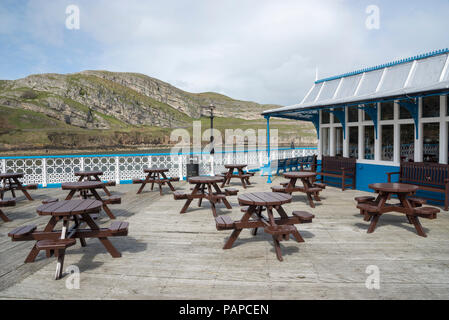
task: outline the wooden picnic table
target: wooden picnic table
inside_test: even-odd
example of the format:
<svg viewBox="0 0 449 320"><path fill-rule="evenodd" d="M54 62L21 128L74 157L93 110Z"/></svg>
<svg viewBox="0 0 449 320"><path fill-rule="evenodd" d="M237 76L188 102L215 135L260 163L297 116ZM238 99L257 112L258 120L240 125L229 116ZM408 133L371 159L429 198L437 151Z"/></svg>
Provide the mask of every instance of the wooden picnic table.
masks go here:
<svg viewBox="0 0 449 320"><path fill-rule="evenodd" d="M248 166L245 164L227 164L223 166L228 170L224 175L224 180L221 186L222 188L226 186L224 185L229 185L232 178L237 178L241 180L242 186L246 189L247 185L251 185L249 179L252 175L243 171L243 167L244 168ZM234 174L235 170L237 170L237 174Z"/></svg>
<svg viewBox="0 0 449 320"><path fill-rule="evenodd" d="M277 257L279 261L283 261L280 245L280 241L288 241L291 234L299 242L304 242L297 228L293 225L303 223L311 223L314 216L308 212L298 211L294 211L289 217L281 205L292 202L292 196L287 194L268 192L257 192L255 193L246 193L239 196L238 201L241 206L248 206L241 211L245 212L242 218L238 221L234 221L228 216L220 216L216 218L216 222L217 230L234 230L222 249L230 249L240 234L243 229L253 229L252 234L257 235L257 228L264 228L264 231L272 236ZM273 209L277 211L280 217L274 219ZM262 215L263 210L267 210L268 218Z"/></svg>
<svg viewBox="0 0 449 320"><path fill-rule="evenodd" d="M30 195L27 190L37 189L37 184L32 184L24 186L19 179L24 177L24 173L0 173L0 182L2 183L2 187L0 189L0 199L4 199L4 194L9 191L11 192L13 198L16 198L16 194L15 191L19 190L25 195L28 200L33 201L33 199Z"/></svg>
<svg viewBox="0 0 449 320"><path fill-rule="evenodd" d="M101 182L100 176L102 176L104 172L100 171L78 171L80 172L75 172L74 175L79 177L79 178L78 182L85 181L97 181ZM110 192L107 188L107 186L115 186L115 181L109 181L111 182L104 183L103 188L102 188L107 195L112 196Z"/></svg>
<svg viewBox="0 0 449 320"><path fill-rule="evenodd" d="M90 216L100 211L103 205L101 201L90 199L80 199L74 200L58 201L42 205L37 208L37 213L42 216L50 216L50 219L43 231L36 231L36 226L34 225L19 227L10 232L8 236L12 238L12 241L37 241L26 258L25 263L29 263L34 262L40 250L45 250L48 258L54 254L58 259L56 270L55 279L59 279L62 275L65 251L67 248L76 244L76 239L80 239L81 246L86 246L85 238L98 238L109 253L115 258L121 257L120 252L113 246L108 237L115 236L126 236L128 233L128 222L113 222L109 228L100 228ZM58 221L62 221L63 225L61 231L54 230ZM90 229L84 229L80 228L86 224ZM70 228L70 223L74 224Z"/></svg>
<svg viewBox="0 0 449 320"><path fill-rule="evenodd" d="M413 224L418 234L423 237L427 237L422 228L419 217L430 219L435 219L437 213L441 211L437 208L427 207L416 207L410 199L411 196L415 194L419 187L414 185L399 183L375 183L368 186L378 193L377 199L373 200L369 199L363 203L359 203L357 206L368 218L364 220L372 220L368 229L368 233L374 232L378 221L382 214L392 212L396 212L405 214L409 223ZM400 203L391 204L387 202L393 197L391 196L396 196Z"/></svg>
<svg viewBox="0 0 449 320"><path fill-rule="evenodd" d="M325 187L324 185L320 184L315 184L314 181L316 177L317 173L308 171L304 172L302 171L300 172L289 172L283 173L283 176L289 180L289 182L280 184L282 186L275 186L271 188L273 192L282 193L287 193L291 195L294 192L301 192L306 193L309 204L312 208L315 208L315 204L312 198L312 195L316 201L321 201L319 194ZM303 186L297 186L296 184L299 179L302 182Z"/></svg>
<svg viewBox="0 0 449 320"><path fill-rule="evenodd" d="M87 199L93 197L97 200L103 202L103 209L111 219L115 219L115 217L111 210L109 209L108 204L117 204L121 203L121 198L116 196L102 198L96 190L99 189L103 189L104 183L100 181L83 181L79 182L75 182L63 183L61 185L62 190L68 190L70 191L65 200L71 200L77 191L82 199Z"/></svg>
<svg viewBox="0 0 449 320"><path fill-rule="evenodd" d="M200 176L198 177L194 177L188 178L188 182L195 185L191 194L188 194L180 192L175 192L174 195L175 200L179 200L186 199L185 204L181 210L181 214L185 213L194 199L199 199L198 206L201 207L202 201L204 199L206 199L210 202L213 215L217 218L216 205L218 203L223 202L227 209L232 209L232 207L225 196L236 195L239 190L231 189L225 189L225 192L222 191L218 185L218 184L224 180L224 177L216 176Z"/></svg>
<svg viewBox="0 0 449 320"><path fill-rule="evenodd" d="M163 168L148 168L143 171L148 174L144 180L138 179L133 180L133 184L142 184L137 193L138 195L142 192L144 188L147 183L151 183L151 190L153 190L154 184L158 184L160 195L163 196L162 189L163 185L167 184L171 191L176 191L171 182L179 181L179 178L172 178L166 176L166 172L169 172L169 169Z"/></svg>

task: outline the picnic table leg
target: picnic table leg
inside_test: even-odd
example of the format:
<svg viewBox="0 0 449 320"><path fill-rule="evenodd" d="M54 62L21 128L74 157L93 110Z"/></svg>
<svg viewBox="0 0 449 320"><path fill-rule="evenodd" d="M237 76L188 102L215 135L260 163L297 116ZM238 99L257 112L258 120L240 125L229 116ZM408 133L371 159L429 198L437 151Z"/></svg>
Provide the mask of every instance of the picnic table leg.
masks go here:
<svg viewBox="0 0 449 320"><path fill-rule="evenodd" d="M71 190L67 196L65 200L71 200L76 192L76 190Z"/></svg>
<svg viewBox="0 0 449 320"><path fill-rule="evenodd" d="M211 205L212 212L215 218L218 217L216 210L216 206L215 205L216 201L214 199L213 192L212 188L210 184L208 184L208 199Z"/></svg>
<svg viewBox="0 0 449 320"><path fill-rule="evenodd" d="M79 217L76 215L74 216L75 226L76 228L80 226L81 224ZM85 238L81 237L79 238L80 242L80 243L82 247L86 247L87 246Z"/></svg>
<svg viewBox="0 0 449 320"><path fill-rule="evenodd" d="M160 176L159 173L155 173L157 174L154 176L156 176L155 181L157 181L159 189L160 195L162 196L163 194L162 189L162 185L164 183L160 180Z"/></svg>
<svg viewBox="0 0 449 320"><path fill-rule="evenodd" d="M234 242L236 241L240 234L243 229L236 229L238 228L234 229L231 235L224 245L223 249L231 249ZM256 207L252 205L250 206L249 206L247 211L244 215L240 221L244 223L244 222L248 222L251 217L255 211L256 209Z"/></svg>
<svg viewBox="0 0 449 320"><path fill-rule="evenodd" d="M19 190L21 190L24 195L25 195L28 200L33 201L33 199L25 188L24 188L22 184L18 179L19 178L13 178L13 179L17 185Z"/></svg>
<svg viewBox="0 0 449 320"><path fill-rule="evenodd" d="M107 205L108 204L103 203L103 200L102 199L96 191L95 189L90 189L91 193L93 194L96 199L97 200L101 201L103 204L103 209L109 217L111 219L116 219L116 218L112 212Z"/></svg>
<svg viewBox="0 0 449 320"><path fill-rule="evenodd" d="M214 189L215 189L218 194L223 194L223 193L219 187L217 183L213 183L212 185ZM232 208L232 207L229 202L225 197L224 199L222 199L223 202L226 207L226 208L231 210Z"/></svg>
<svg viewBox="0 0 449 320"><path fill-rule="evenodd" d="M169 179L164 172L161 172L162 177L167 180L168 180L167 183L167 184L171 190L172 191L174 191L172 192L176 191L174 187L171 183Z"/></svg>
<svg viewBox="0 0 449 320"><path fill-rule="evenodd" d="M368 229L367 233L373 233L376 227L378 221L380 217L380 214L376 214L374 215L373 215L371 219L371 223Z"/></svg>
<svg viewBox="0 0 449 320"><path fill-rule="evenodd" d="M11 191L13 198L16 198L16 195L14 189L12 185L13 185L11 179L8 179L9 186L9 190Z"/></svg>
<svg viewBox="0 0 449 320"><path fill-rule="evenodd" d="M55 275L55 280L57 280L61 278L62 277L64 260L65 254L65 249L60 249L58 250L57 251L57 263ZM63 220L63 227L61 233L61 238L59 239L65 239L67 236L67 232L69 224L69 222L68 217L64 217Z"/></svg>
<svg viewBox="0 0 449 320"><path fill-rule="evenodd" d="M228 169L228 171L225 176L224 179L224 180L221 186L222 188L226 186L225 185L229 184L230 182L230 177L232 174L231 169Z"/></svg>
<svg viewBox="0 0 449 320"><path fill-rule="evenodd" d="M281 253L280 243L277 237L273 235L272 238L273 238L274 246L277 258L279 261L283 261L282 252Z"/></svg>
<svg viewBox="0 0 449 320"><path fill-rule="evenodd" d="M198 207L201 207L203 198L199 198L198 201ZM206 185L202 184L200 189L201 193L204 193L205 186Z"/></svg>
<svg viewBox="0 0 449 320"><path fill-rule="evenodd" d="M201 184L196 184L191 194L192 197L190 198L187 199L183 207L180 212L180 214L182 214L186 213L186 212L194 198L193 199L193 196L197 194L198 191L201 186Z"/></svg>
<svg viewBox="0 0 449 320"><path fill-rule="evenodd" d="M121 253L116 249L107 237L98 237L99 240L110 254L113 258L117 258L121 257ZM88 214L83 214L82 216L84 220L92 230L97 230L101 229L98 226L92 219Z"/></svg>
<svg viewBox="0 0 449 320"><path fill-rule="evenodd" d="M427 236L424 231L418 217L416 216L409 216L409 217L415 228L419 236L423 237L427 237Z"/></svg>
<svg viewBox="0 0 449 320"><path fill-rule="evenodd" d="M103 186L103 188L104 192L108 195L106 196L111 196L111 194L109 190L108 190L106 186ZM101 180L98 175L94 175L94 180L97 181L101 182Z"/></svg>
<svg viewBox="0 0 449 320"><path fill-rule="evenodd" d="M10 222L11 220L5 215L1 209L0 210L0 218L5 222Z"/></svg>
<svg viewBox="0 0 449 320"><path fill-rule="evenodd" d="M239 176L242 183L243 188L246 189L247 187L245 182L245 178L243 176L243 171L240 169L238 169L238 176Z"/></svg>
<svg viewBox="0 0 449 320"><path fill-rule="evenodd" d="M137 194L140 194L143 190L145 186L148 182L150 179L151 173L149 173L142 183L142 184L139 189L138 188Z"/></svg>
<svg viewBox="0 0 449 320"><path fill-rule="evenodd" d="M243 176L245 174L243 170L244 169L238 169L239 173L239 175ZM249 182L249 177L245 177L247 178L244 178L246 182L247 185L251 185L250 180Z"/></svg>

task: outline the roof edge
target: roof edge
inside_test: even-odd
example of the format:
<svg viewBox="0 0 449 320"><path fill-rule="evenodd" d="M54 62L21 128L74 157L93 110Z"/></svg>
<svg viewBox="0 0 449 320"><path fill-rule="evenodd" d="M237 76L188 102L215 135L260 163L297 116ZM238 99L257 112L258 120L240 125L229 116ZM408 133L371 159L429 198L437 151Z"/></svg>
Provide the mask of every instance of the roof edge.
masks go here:
<svg viewBox="0 0 449 320"><path fill-rule="evenodd" d="M379 70L384 68L402 64L417 60L419 60L435 56L444 54L449 53L449 48L444 48L446 49L442 49L426 53L411 57L394 61L376 66L374 67L366 68L347 73L343 74L322 79L315 81L315 84L340 79L345 77L352 76L360 74L367 72Z"/></svg>

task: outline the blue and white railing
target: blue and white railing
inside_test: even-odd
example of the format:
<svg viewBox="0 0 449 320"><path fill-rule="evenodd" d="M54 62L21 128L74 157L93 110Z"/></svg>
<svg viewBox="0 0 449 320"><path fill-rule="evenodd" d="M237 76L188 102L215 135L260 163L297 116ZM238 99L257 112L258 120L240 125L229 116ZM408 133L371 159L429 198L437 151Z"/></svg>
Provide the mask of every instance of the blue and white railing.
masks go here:
<svg viewBox="0 0 449 320"><path fill-rule="evenodd" d="M0 157L0 172L15 172L24 173L23 184L37 184L41 187L57 187L64 182L76 181L75 172L80 171L98 170L103 171L103 180L114 181L118 184L130 183L135 178L145 178L144 168L153 167L168 168L170 176L185 179L186 175L186 165L189 161L190 157L195 156L199 157L199 175L212 175L225 171L224 164L246 163L250 171L255 171L268 164L268 155L267 150L263 150L252 150L228 152L217 152L213 157L208 153L181 153L177 154L163 153L135 154L89 155L43 156L13 157ZM281 148L270 151L270 160L275 160L317 154L317 148Z"/></svg>

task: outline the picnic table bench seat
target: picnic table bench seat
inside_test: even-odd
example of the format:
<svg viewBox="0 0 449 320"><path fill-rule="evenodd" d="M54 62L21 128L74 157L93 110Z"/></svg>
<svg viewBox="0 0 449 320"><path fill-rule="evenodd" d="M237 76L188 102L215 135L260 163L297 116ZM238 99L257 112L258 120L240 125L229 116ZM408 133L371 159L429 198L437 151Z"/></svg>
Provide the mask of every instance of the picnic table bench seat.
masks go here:
<svg viewBox="0 0 449 320"><path fill-rule="evenodd" d="M410 203L411 201L412 206L416 207L420 207L428 202L427 201L427 200L421 198L413 197L409 197L408 199Z"/></svg>
<svg viewBox="0 0 449 320"><path fill-rule="evenodd" d="M273 192L286 193L286 187L280 186L272 186L271 188Z"/></svg>
<svg viewBox="0 0 449 320"><path fill-rule="evenodd" d="M357 208L361 210L361 212L366 213L378 213L379 209L378 209L377 205L375 205L371 203L359 203L357 206Z"/></svg>
<svg viewBox="0 0 449 320"><path fill-rule="evenodd" d="M8 236L12 238L13 240L22 238L26 237L31 234L36 230L37 226L35 225L26 225L28 226L24 226L18 227L14 229L8 233Z"/></svg>
<svg viewBox="0 0 449 320"><path fill-rule="evenodd" d="M110 232L112 237L113 236L123 236L127 235L129 226L129 224L128 222L118 221L113 221L108 229Z"/></svg>
<svg viewBox="0 0 449 320"><path fill-rule="evenodd" d="M392 175L398 175L398 183L410 184L418 186L418 190L427 191L444 194L444 210L449 211L449 165L447 164L428 163L420 162L401 162L399 172L393 172L387 173L388 178L388 182L391 182ZM440 201L438 199L426 198L424 199Z"/></svg>
<svg viewBox="0 0 449 320"><path fill-rule="evenodd" d="M60 200L56 198L49 198L44 200L43 199L42 204L45 204L57 202Z"/></svg>
<svg viewBox="0 0 449 320"><path fill-rule="evenodd" d="M234 188L225 188L224 191L225 189L225 194L228 196L234 196L238 194L239 190Z"/></svg>
<svg viewBox="0 0 449 320"><path fill-rule="evenodd" d="M106 204L121 204L121 197L117 196L109 196L111 197L106 197L102 199L103 203Z"/></svg>
<svg viewBox="0 0 449 320"><path fill-rule="evenodd" d="M271 225L264 227L264 231L269 234L273 236L277 241L289 241L290 237L290 235L296 232L297 232L297 230L294 226L290 225Z"/></svg>
<svg viewBox="0 0 449 320"><path fill-rule="evenodd" d="M172 194L174 195L174 199L177 200L187 199L188 198L188 194L181 191L176 191Z"/></svg>
<svg viewBox="0 0 449 320"><path fill-rule="evenodd" d="M355 189L356 183L356 159L343 157L323 156L321 164L321 171L317 172L317 176L321 176L317 180L322 182L322 183L326 184L325 177L337 178L341 179L341 185L342 191L345 191L347 187L352 187L352 189ZM350 179L352 182L348 184L345 180Z"/></svg>
<svg viewBox="0 0 449 320"><path fill-rule="evenodd" d="M372 196L362 196L354 198L357 203L365 203L375 201L376 198Z"/></svg>
<svg viewBox="0 0 449 320"><path fill-rule="evenodd" d="M441 211L437 208L429 207L421 207L419 208L415 208L414 210L414 214L422 218L429 219L431 219L432 220L437 218L437 214Z"/></svg>
<svg viewBox="0 0 449 320"><path fill-rule="evenodd" d="M40 251L43 250L64 250L71 246L75 245L76 243L76 239L70 238L66 239L55 239L43 240L37 241L36 245L36 249Z"/></svg>
<svg viewBox="0 0 449 320"><path fill-rule="evenodd" d="M178 177L170 177L169 179L173 182L179 182L180 180L180 178Z"/></svg>
<svg viewBox="0 0 449 320"><path fill-rule="evenodd" d="M3 199L0 199L0 207L6 207L15 206L16 204L16 199L14 198L10 198L6 199L7 198Z"/></svg>
<svg viewBox="0 0 449 320"><path fill-rule="evenodd" d="M235 225L235 222L228 216L219 216L215 218L216 224L216 229L219 231L227 230L231 230L234 229Z"/></svg>
<svg viewBox="0 0 449 320"><path fill-rule="evenodd" d="M143 179L133 179L132 182L134 184L140 184L144 183L145 180Z"/></svg>
<svg viewBox="0 0 449 320"><path fill-rule="evenodd" d="M313 219L316 217L312 214L308 212L304 211L294 211L293 210L292 215L298 218L301 222L302 223L311 223Z"/></svg>
<svg viewBox="0 0 449 320"><path fill-rule="evenodd" d="M27 190L34 190L38 189L38 184L26 184L28 185L24 185L24 188Z"/></svg>

